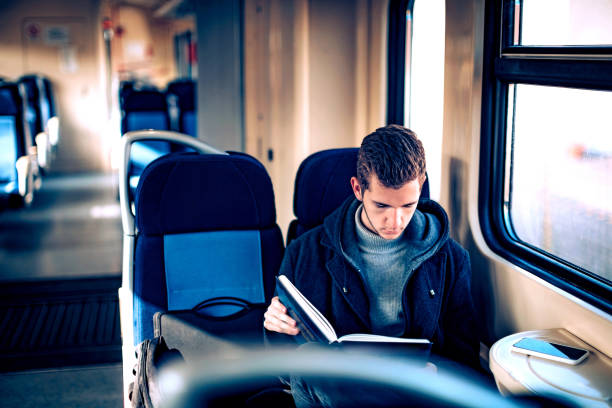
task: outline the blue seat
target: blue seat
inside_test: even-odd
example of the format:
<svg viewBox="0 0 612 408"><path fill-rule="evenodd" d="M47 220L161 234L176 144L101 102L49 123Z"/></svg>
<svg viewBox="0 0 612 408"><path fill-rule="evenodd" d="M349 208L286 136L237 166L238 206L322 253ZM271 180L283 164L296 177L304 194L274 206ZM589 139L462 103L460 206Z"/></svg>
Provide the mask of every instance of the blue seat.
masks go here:
<svg viewBox="0 0 612 408"><path fill-rule="evenodd" d="M16 204L29 203L32 198L32 185L31 160L28 154L30 143L24 117L23 103L18 84L3 81L0 85L0 196L5 204Z"/></svg>
<svg viewBox="0 0 612 408"><path fill-rule="evenodd" d="M161 92L153 89L146 89L140 90L132 89L123 93L121 97L122 104L121 109L122 114L121 127L122 134L132 131L149 129L162 130L170 130L170 123L165 95ZM172 148L170 143L166 141L147 141L133 144L129 170L131 191L133 195L137 186L139 177L146 166L154 160L171 152Z"/></svg>
<svg viewBox="0 0 612 408"><path fill-rule="evenodd" d="M59 137L57 125L52 122L57 119L55 113L55 106L52 99L52 92L50 80L39 75L25 75L20 78L18 82L23 85L26 96L26 120L29 126L32 139L32 144L37 147L38 159L39 165L43 168L48 167L49 161L48 157L52 149L57 143Z"/></svg>
<svg viewBox="0 0 612 408"><path fill-rule="evenodd" d="M36 146L36 136L40 133L44 131L44 127L42 124L42 118L40 108L40 93L37 81L35 76L23 76L17 82L22 85L25 92L23 96L25 103L25 120L28 127L32 146Z"/></svg>
<svg viewBox="0 0 612 408"><path fill-rule="evenodd" d="M195 96L196 90L196 82L190 79L181 79L168 83L166 92L169 100L175 102L176 114L176 130L182 133L197 137L196 104L196 100Z"/></svg>
<svg viewBox="0 0 612 408"><path fill-rule="evenodd" d="M47 78L42 76L43 96L43 106L46 106L46 112L48 116L46 118L46 127L49 137L49 142L52 149L56 149L60 138L60 131L59 116L56 109L55 98L52 82ZM44 110L43 111L43 117L45 117Z"/></svg>
<svg viewBox="0 0 612 408"><path fill-rule="evenodd" d="M123 92L121 108L122 113L121 130L123 134L129 131L149 129L164 130L169 130L169 120L167 112L167 105L165 96L161 91L150 89L134 90Z"/></svg>
<svg viewBox="0 0 612 408"><path fill-rule="evenodd" d="M153 336L153 314L164 311L197 309L198 313L211 318L210 325L205 328L221 336L226 332L239 331L248 337L262 341L263 313L274 292L274 277L280 265L284 249L280 230L277 225L272 184L264 167L255 159L244 154L218 155L201 155L193 153L175 153L156 160L147 167L141 177L135 199L135 225L138 232L135 244L133 266L133 316L134 344ZM231 316L240 316L233 325ZM245 319L244 312L247 308L249 312Z"/></svg>
<svg viewBox="0 0 612 408"><path fill-rule="evenodd" d="M133 91L135 87L136 82L133 80L122 80L124 81L120 81L118 88L119 103L120 107L124 107L124 101L125 97Z"/></svg>
<svg viewBox="0 0 612 408"><path fill-rule="evenodd" d="M297 173L295 182L293 207L296 218L290 223L287 235L287 246L293 240L305 232L323 223L324 218L341 205L343 201L353 194L349 179L356 175L356 167L359 148L341 148L320 151L309 156L301 164ZM421 198L429 198L429 184L427 178L421 191Z"/></svg>
<svg viewBox="0 0 612 408"><path fill-rule="evenodd" d="M55 102L55 97L52 82L47 78L42 76L42 80L44 85L44 91L45 95L44 96L46 100L49 107L49 117L57 116L57 112Z"/></svg>
<svg viewBox="0 0 612 408"><path fill-rule="evenodd" d="M33 117L32 129L35 135L45 131L47 122L51 116L50 112L51 108L48 99L48 92L45 88L46 86L43 77L36 75L27 75L20 77L18 82L24 84L26 90L28 106L32 109ZM50 84L48 80L46 84Z"/></svg>

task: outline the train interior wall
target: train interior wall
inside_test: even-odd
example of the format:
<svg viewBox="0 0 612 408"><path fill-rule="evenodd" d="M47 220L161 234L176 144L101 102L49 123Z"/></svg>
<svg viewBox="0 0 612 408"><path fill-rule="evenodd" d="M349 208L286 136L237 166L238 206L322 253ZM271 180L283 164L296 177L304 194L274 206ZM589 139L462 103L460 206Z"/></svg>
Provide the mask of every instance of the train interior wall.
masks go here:
<svg viewBox="0 0 612 408"><path fill-rule="evenodd" d="M244 52L244 90L245 150L259 159L268 169L274 184L279 224L284 233L293 215L292 201L295 176L300 162L310 154L323 149L359 146L363 136L386 122L386 11L389 3L385 1L290 1L245 1Z"/></svg>
<svg viewBox="0 0 612 408"><path fill-rule="evenodd" d="M109 168L107 157L110 151L110 142L106 133L107 125L102 58L102 40L99 28L101 19L100 1L96 0L77 2L66 0L55 0L47 2L27 0L23 1L4 1L0 6L0 51L2 55L0 70L5 77L15 78L28 73L44 73L54 82L58 111L62 118L62 144L54 167L59 171L75 172L88 171L102 171ZM49 28L62 26L65 38L47 38Z"/></svg>
<svg viewBox="0 0 612 408"><path fill-rule="evenodd" d="M491 251L483 238L478 215L478 193L483 55L482 46L484 27L485 1L447 1L445 76L445 88L441 204L448 210L451 221L451 233L470 253L473 275L473 289L477 312L481 315L483 340L489 346L497 340L512 333L536 329L564 328L579 338L608 355L612 355L612 321L610 315L510 263Z"/></svg>

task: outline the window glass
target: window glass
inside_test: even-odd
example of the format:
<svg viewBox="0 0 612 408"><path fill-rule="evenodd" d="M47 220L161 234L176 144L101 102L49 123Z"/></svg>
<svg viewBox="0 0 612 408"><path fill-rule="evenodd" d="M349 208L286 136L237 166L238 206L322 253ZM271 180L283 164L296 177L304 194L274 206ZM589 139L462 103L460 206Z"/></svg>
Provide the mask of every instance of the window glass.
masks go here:
<svg viewBox="0 0 612 408"><path fill-rule="evenodd" d="M519 240L557 256L600 276L612 282L612 117L609 111L612 104L612 92L596 91L519 84L510 86L507 159L506 204L509 228Z"/></svg>
<svg viewBox="0 0 612 408"><path fill-rule="evenodd" d="M416 132L425 149L430 191L430 197L435 200L440 199L443 119L445 33L445 0L416 0L412 11L407 12L406 66L405 91L405 125Z"/></svg>
<svg viewBox="0 0 612 408"><path fill-rule="evenodd" d="M515 31L514 45L533 45L550 46L573 45L612 45L612 0L517 0L516 15L521 20L520 35L519 31Z"/></svg>

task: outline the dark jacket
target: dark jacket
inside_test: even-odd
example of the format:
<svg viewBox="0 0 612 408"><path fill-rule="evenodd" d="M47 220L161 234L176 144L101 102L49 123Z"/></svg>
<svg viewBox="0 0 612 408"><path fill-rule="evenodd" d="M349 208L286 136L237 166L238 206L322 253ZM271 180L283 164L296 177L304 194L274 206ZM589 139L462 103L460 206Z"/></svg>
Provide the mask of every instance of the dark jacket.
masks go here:
<svg viewBox="0 0 612 408"><path fill-rule="evenodd" d="M402 337L430 339L434 343L432 352L477 367L479 349L470 287L471 273L468 252L448 236L448 218L441 206L432 200L421 200L417 207L420 212L434 214L442 223L441 239L445 242L414 270L403 291L403 307L406 329ZM324 224L302 235L288 246L279 273L286 275L305 296L332 324L338 336L353 333L371 333L368 299L362 278L347 259L342 249L341 240L343 221L355 199L349 199L324 220Z"/></svg>

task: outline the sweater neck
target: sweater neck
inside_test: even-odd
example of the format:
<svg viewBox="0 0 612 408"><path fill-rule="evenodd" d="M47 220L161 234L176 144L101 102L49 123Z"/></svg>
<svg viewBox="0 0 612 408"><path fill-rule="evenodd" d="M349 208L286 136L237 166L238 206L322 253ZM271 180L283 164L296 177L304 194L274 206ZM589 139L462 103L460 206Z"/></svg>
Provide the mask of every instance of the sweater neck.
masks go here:
<svg viewBox="0 0 612 408"><path fill-rule="evenodd" d="M403 238L404 234L402 234L397 238L390 240L385 239L370 230L363 224L361 216L363 209L363 204L360 204L355 213L355 218L356 232L358 244L361 251L365 252L385 254L396 252L404 245Z"/></svg>

